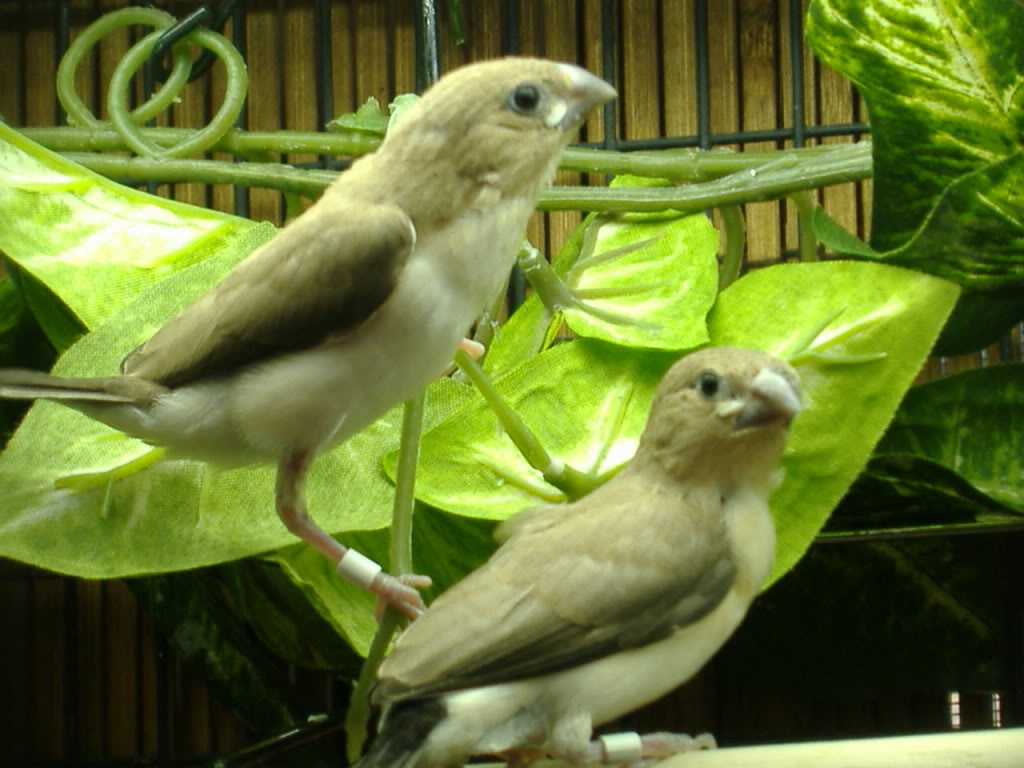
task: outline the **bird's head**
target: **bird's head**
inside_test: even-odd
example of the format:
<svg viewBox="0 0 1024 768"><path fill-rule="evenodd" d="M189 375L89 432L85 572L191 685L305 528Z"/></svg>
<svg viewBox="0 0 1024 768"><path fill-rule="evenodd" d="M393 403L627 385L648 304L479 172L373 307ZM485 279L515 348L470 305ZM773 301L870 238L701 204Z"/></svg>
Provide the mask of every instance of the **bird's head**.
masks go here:
<svg viewBox="0 0 1024 768"><path fill-rule="evenodd" d="M658 387L638 453L645 453L675 476L713 479L728 491L738 483L768 484L781 456L790 423L802 407L798 375L790 365L762 352L740 348L718 347L701 350L682 359L671 368Z"/></svg>
<svg viewBox="0 0 1024 768"><path fill-rule="evenodd" d="M484 181L501 189L504 194L531 194L551 177L562 149L591 109L614 98L617 92L609 84L576 65L531 58L505 58L468 64L445 75L399 120L384 142L389 151L401 151L407 168L422 164L428 167L439 157L453 163L458 177Z"/></svg>

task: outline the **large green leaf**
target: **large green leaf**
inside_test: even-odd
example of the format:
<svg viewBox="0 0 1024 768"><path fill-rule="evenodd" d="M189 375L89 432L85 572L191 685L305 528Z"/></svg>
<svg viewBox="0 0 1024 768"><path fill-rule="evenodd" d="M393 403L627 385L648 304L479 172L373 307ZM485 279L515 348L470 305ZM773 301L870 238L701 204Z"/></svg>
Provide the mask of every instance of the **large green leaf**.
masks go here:
<svg viewBox="0 0 1024 768"><path fill-rule="evenodd" d="M723 291L709 317L711 344L756 347L794 360L802 376L808 408L795 422L785 457L785 480L771 501L779 532L776 578L798 560L863 465L928 353L959 292L954 284L920 273L883 265L849 262L774 266L751 273ZM674 356L578 339L542 353L497 379L496 387L525 420L553 456L582 471L606 475L633 455L656 384ZM562 494L526 463L481 399L459 411L425 437L416 495L434 505L460 515L500 519L528 506L565 499Z"/></svg>
<svg viewBox="0 0 1024 768"><path fill-rule="evenodd" d="M593 250L574 263L566 273L567 285L581 301L563 310L566 323L577 335L635 347L676 350L692 348L708 341L705 318L717 295L719 234L704 213L686 216L639 217L627 215L620 220L608 222L599 217L584 225L597 228Z"/></svg>
<svg viewBox="0 0 1024 768"><path fill-rule="evenodd" d="M494 381L497 390L536 433L550 454L581 470L601 474L618 467L634 453L655 385L674 357L670 354L639 351L582 338L558 345L534 357ZM490 407L477 395L472 402L424 436L417 480L417 497L429 504L461 515L501 520L524 507L564 500L564 495L531 467L502 429ZM389 468L395 463L393 454L388 460Z"/></svg>
<svg viewBox="0 0 1024 768"><path fill-rule="evenodd" d="M937 345L939 353L956 354L981 348L1024 317L1024 303L1017 298L1024 289L1024 89L1024 7L1013 0L813 0L808 13L808 40L819 57L857 83L868 105L873 133L874 185L871 248L853 242L819 219L814 223L823 240L840 251L926 271L959 282L967 290Z"/></svg>
<svg viewBox="0 0 1024 768"><path fill-rule="evenodd" d="M263 552L294 542L273 513L274 469L265 467L219 470L191 461L164 461L148 466L158 455L151 447L123 435L83 415L53 403L41 402L33 407L0 457L0 485L4 490L4 504L0 511L0 554L59 571L89 577L105 577L189 568ZM380 466L380 457L397 447L400 413L397 409L315 463L306 490L312 516L331 532L373 529L389 524L392 489ZM273 228L267 225L250 230L237 249L216 254L150 288L69 350L53 370L59 375L82 376L111 374L124 354L159 327L174 311L204 291ZM466 388L449 381L439 385L429 403L428 421L435 421L457 405Z"/></svg>
<svg viewBox="0 0 1024 768"><path fill-rule="evenodd" d="M54 293L87 328L93 328L145 289L183 268L224 251L254 248L253 231L262 233L262 240L269 239L274 231L249 220L152 196L123 186L87 170L34 143L0 121L0 251Z"/></svg>
<svg viewBox="0 0 1024 768"><path fill-rule="evenodd" d="M953 526L973 526L1005 523L1020 524L1022 516L978 490L956 472L934 461L910 455L886 455L873 457L849 490L831 517L826 528L829 534L861 534L867 531L916 529L941 526L948 531Z"/></svg>
<svg viewBox="0 0 1024 768"><path fill-rule="evenodd" d="M875 451L881 456L908 455L933 461L955 472L977 490L1009 508L1024 513L1024 364L994 366L966 371L916 387L910 391L889 429Z"/></svg>
<svg viewBox="0 0 1024 768"><path fill-rule="evenodd" d="M724 291L710 317L709 327L713 344L752 346L792 360L800 373L808 408L795 420L784 457L785 479L770 500L778 531L777 555L773 579L777 578L798 561L865 463L927 356L959 293L953 283L911 271L871 263L837 262L781 265L751 272ZM821 328L815 337L808 338L807 329Z"/></svg>
<svg viewBox="0 0 1024 768"><path fill-rule="evenodd" d="M718 233L705 214L680 215L671 211L653 214L627 214L616 218L589 216L572 233L550 266L543 262L543 255L533 248L520 255L519 263L535 290L499 331L483 363L490 375L504 373L551 345L563 321L577 336L607 341L624 346L678 351L707 343L706 316L715 299L718 285ZM637 186L642 180L618 178L619 186Z"/></svg>
<svg viewBox="0 0 1024 768"><path fill-rule="evenodd" d="M810 45L823 61L855 82L867 102L872 125L874 169L872 246L883 251L902 246L911 238L950 183L964 175L992 165L1020 151L1024 120L1024 7L1013 0L814 0L808 9L807 34ZM994 199L996 210L1008 210L1005 201Z"/></svg>

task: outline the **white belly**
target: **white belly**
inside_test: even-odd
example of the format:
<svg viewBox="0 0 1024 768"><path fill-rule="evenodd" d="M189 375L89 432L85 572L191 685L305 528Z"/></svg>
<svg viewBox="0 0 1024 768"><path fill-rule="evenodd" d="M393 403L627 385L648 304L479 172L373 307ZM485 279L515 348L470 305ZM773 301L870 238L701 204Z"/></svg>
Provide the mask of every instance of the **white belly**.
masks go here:
<svg viewBox="0 0 1024 768"><path fill-rule="evenodd" d="M748 598L732 591L713 611L698 622L650 646L623 652L548 676L453 693L445 697L449 718L432 732L424 748L431 753L465 757L471 754L492 754L523 746L543 746L556 749L582 749L590 739L592 727L615 719L667 693L695 675L740 623L750 603ZM566 734L575 744L564 744Z"/></svg>
<svg viewBox="0 0 1024 768"><path fill-rule="evenodd" d="M457 344L508 276L531 208L518 203L498 203L486 215L474 211L440 237L422 236L391 298L357 331L315 348L254 365L230 378L181 387L168 394L135 424L118 422L117 427L152 443L169 447L175 454L227 464L277 460L285 450L298 448L322 452L363 429L393 407L421 392L450 363Z"/></svg>

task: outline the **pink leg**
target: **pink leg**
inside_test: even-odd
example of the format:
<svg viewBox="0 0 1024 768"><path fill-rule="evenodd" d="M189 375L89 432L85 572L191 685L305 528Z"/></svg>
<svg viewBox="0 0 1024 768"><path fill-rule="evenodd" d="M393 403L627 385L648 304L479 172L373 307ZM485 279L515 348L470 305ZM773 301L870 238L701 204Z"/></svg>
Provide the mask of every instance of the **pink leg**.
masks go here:
<svg viewBox="0 0 1024 768"><path fill-rule="evenodd" d="M349 558L345 557L350 551L312 521L306 512L303 489L305 476L311 462L311 454L307 451L294 451L284 457L278 467L276 490L277 512L282 522L289 531L315 548L336 565L340 574L378 596L378 602L382 599L410 618L417 618L426 608L417 589L431 585L429 577L412 574L396 577L384 572L373 562L353 551ZM352 566L353 562L357 563L356 570Z"/></svg>

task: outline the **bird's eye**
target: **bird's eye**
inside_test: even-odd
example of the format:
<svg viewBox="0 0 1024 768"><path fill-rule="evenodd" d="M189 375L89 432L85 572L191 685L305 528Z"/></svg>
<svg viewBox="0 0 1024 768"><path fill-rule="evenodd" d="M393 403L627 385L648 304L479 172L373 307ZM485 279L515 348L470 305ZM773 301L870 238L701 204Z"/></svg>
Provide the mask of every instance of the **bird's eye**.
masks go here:
<svg viewBox="0 0 1024 768"><path fill-rule="evenodd" d="M530 114L534 113L541 101L541 94L539 89L535 86L531 84L520 84L513 90L509 96L508 103L511 109L520 114Z"/></svg>
<svg viewBox="0 0 1024 768"><path fill-rule="evenodd" d="M710 371L706 371L700 374L696 381L695 388L704 396L709 398L713 397L719 392L721 381L718 375Z"/></svg>

